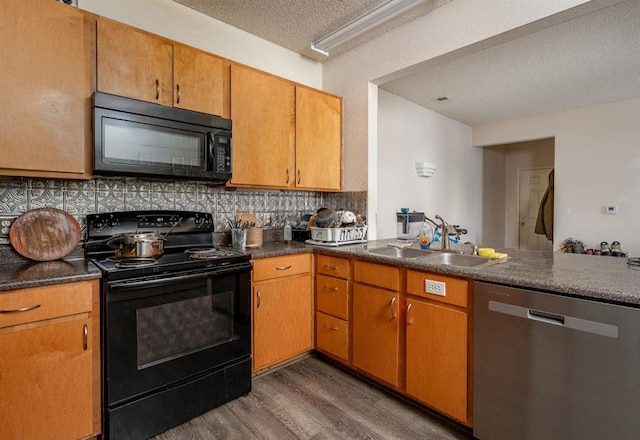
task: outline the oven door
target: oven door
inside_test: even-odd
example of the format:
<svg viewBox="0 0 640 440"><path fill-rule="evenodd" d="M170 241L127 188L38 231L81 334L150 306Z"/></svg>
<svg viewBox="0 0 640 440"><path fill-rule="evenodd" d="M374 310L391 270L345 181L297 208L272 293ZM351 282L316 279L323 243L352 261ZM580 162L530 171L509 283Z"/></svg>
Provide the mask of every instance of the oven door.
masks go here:
<svg viewBox="0 0 640 440"><path fill-rule="evenodd" d="M241 269L168 276L160 278L140 279L107 283L104 308L105 324L105 363L106 397L108 406L113 406L144 394L185 381L250 356L251 348L250 265L243 265Z"/></svg>

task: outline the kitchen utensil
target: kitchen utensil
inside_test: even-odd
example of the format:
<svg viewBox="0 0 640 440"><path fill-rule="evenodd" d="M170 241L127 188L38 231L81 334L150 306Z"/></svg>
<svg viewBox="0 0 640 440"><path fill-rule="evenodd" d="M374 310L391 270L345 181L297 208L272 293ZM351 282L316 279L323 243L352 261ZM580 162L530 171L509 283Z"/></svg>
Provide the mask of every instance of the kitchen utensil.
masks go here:
<svg viewBox="0 0 640 440"><path fill-rule="evenodd" d="M179 218L167 232L163 235L156 231L140 233L126 233L117 235L106 240L105 245L115 248L115 258L156 258L162 256L164 252L164 242L166 238L180 222L183 218Z"/></svg>
<svg viewBox="0 0 640 440"><path fill-rule="evenodd" d="M9 230L9 239L12 246L20 255L35 261L52 261L65 257L77 248L81 238L81 229L77 220L67 212L54 208L39 208L26 212L14 220Z"/></svg>
<svg viewBox="0 0 640 440"><path fill-rule="evenodd" d="M336 223L339 221L338 216L336 212L328 208L319 208L316 212L314 220L317 227L325 227L331 223Z"/></svg>
<svg viewBox="0 0 640 440"><path fill-rule="evenodd" d="M107 240L106 244L114 248L116 258L151 258L160 257L164 252L164 237L157 231L155 232L119 234Z"/></svg>
<svg viewBox="0 0 640 440"><path fill-rule="evenodd" d="M340 219L341 224L342 222L342 226L351 226L355 224L357 220L356 216L353 212L349 211L345 211L341 214Z"/></svg>

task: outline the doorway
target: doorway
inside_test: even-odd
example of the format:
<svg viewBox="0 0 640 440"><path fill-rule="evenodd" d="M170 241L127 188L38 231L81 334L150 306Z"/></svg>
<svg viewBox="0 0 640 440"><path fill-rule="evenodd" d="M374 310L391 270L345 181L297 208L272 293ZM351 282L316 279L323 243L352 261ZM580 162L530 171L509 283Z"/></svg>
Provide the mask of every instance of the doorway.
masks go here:
<svg viewBox="0 0 640 440"><path fill-rule="evenodd" d="M554 167L555 145L555 138L542 139L489 146L483 147L483 186L482 231L481 243L491 247L520 248L519 182L521 170L529 169L550 169ZM542 180L544 186L543 193L546 188L548 173ZM553 248L553 243L549 242L544 248Z"/></svg>
<svg viewBox="0 0 640 440"><path fill-rule="evenodd" d="M545 235L537 234L534 231L542 198L548 186L548 178L552 168L548 167L536 168L520 169L518 181L518 205L519 237L518 248L532 250L553 250L553 243Z"/></svg>

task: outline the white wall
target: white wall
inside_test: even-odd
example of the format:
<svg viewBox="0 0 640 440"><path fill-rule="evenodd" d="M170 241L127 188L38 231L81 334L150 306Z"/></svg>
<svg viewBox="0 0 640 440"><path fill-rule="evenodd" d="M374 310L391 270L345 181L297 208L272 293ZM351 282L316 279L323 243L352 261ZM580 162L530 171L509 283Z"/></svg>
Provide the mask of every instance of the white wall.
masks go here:
<svg viewBox="0 0 640 440"><path fill-rule="evenodd" d="M555 137L555 174L554 245L556 249L565 238L571 237L580 239L590 247L597 246L602 241L621 241L624 250L637 257L640 252L640 98L588 107L574 110L473 128L473 145L484 146L551 137ZM604 215L604 205L614 205L618 207L618 215Z"/></svg>
<svg viewBox="0 0 640 440"><path fill-rule="evenodd" d="M491 2L485 1L468 1L454 0L431 12L339 56L331 57L323 64L323 89L344 97L344 189L348 191L361 191L367 189L367 164L363 160L369 149L368 128L369 116L369 83L388 77L459 50L464 51L475 43L493 38L491 45L500 43L504 33L517 29L524 34L532 31L519 28L530 23L540 24L542 19L570 8L588 2L584 0L561 0L534 2L522 0L512 1L495 0Z"/></svg>
<svg viewBox="0 0 640 440"><path fill-rule="evenodd" d="M375 199L377 222L376 238L396 238L396 214L402 206L424 213L433 220L437 213L451 224L458 224L468 229L469 233L463 237L464 241L478 241L482 226L482 150L471 147L471 128L458 122L379 89L378 94L377 184L374 189L370 188L369 200ZM414 164L417 160L437 163L437 169L433 177L417 177Z"/></svg>
<svg viewBox="0 0 640 440"><path fill-rule="evenodd" d="M223 57L318 89L322 89L322 65L317 62L231 26L169 0L79 0L78 4L80 8L183 43Z"/></svg>

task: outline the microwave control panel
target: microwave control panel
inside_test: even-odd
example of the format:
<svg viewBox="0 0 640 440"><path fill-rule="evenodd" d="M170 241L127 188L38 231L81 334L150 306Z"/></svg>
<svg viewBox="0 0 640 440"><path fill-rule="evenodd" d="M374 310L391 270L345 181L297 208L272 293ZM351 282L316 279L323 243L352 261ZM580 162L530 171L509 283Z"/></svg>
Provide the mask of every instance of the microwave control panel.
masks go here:
<svg viewBox="0 0 640 440"><path fill-rule="evenodd" d="M231 170L231 137L226 135L214 135L213 152L213 166L215 172L226 173Z"/></svg>

